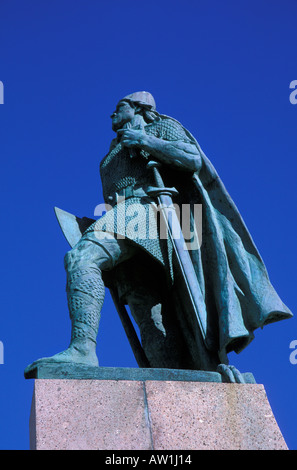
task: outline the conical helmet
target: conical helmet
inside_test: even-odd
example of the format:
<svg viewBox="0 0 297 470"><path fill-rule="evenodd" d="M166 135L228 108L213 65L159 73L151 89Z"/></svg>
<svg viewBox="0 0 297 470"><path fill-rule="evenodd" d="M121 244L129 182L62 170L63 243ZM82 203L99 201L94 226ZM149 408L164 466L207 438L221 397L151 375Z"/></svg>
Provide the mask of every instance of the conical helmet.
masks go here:
<svg viewBox="0 0 297 470"><path fill-rule="evenodd" d="M144 91L139 91L141 92L135 92L124 97L121 101L124 100L131 101L139 104L143 106L147 107L152 110L156 110L156 104L154 99L152 95L148 92Z"/></svg>

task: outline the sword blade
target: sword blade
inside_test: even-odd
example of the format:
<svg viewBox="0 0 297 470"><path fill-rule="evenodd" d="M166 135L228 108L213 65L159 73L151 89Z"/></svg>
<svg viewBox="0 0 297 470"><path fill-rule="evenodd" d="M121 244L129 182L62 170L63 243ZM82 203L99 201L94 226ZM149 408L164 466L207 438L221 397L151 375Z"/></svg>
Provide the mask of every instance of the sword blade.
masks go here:
<svg viewBox="0 0 297 470"><path fill-rule="evenodd" d="M160 194L155 191L162 216L167 227L168 234L172 244L176 258L181 281L183 282L187 298L185 301L189 306L190 312L188 312L192 318L192 325L198 325L199 329L194 329L195 336L199 342L201 334L206 347L208 347L207 342L207 314L204 299L202 293L192 261L186 246L180 223L175 210L171 194L177 191L166 188L160 173L157 167L161 165L158 162L150 161L147 166L153 170L155 182ZM168 217L168 210L170 210L171 217Z"/></svg>
<svg viewBox="0 0 297 470"><path fill-rule="evenodd" d="M188 293L195 317L199 325L203 339L206 340L207 324L207 316L204 299L201 290L197 277L189 252L186 247L186 243L183 236L182 230L180 226L180 222L174 209L171 197L166 195L159 195L158 200L164 220L167 226L168 232L175 254L178 265L184 281L187 292ZM170 217L168 217L168 207L170 211Z"/></svg>

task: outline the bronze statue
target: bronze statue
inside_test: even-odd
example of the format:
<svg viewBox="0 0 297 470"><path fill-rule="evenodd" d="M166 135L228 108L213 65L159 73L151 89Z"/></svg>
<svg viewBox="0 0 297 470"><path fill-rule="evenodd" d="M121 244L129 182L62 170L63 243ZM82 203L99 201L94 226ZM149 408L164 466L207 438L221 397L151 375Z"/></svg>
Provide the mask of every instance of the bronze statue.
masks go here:
<svg viewBox="0 0 297 470"><path fill-rule="evenodd" d="M226 370L240 382L240 374L228 364L227 354L231 351L239 352L251 342L255 329L266 324L291 317L292 313L283 303L270 283L265 266L237 209L212 165L193 136L175 119L158 113L153 96L147 92L136 92L120 100L111 118L116 137L111 143L110 150L101 162L100 170L107 213L96 221L85 218L81 219L59 210L57 214L64 232L73 248L64 256L67 275L67 295L72 328L70 346L64 351L49 358L40 359L26 368L27 375L37 364L74 363L97 367L96 340L106 285L110 289L134 351L138 364L143 367L202 370ZM188 210L189 231L195 243L186 244L181 222L184 207ZM141 343L133 329L125 305L128 305L140 331ZM203 208L198 219L195 215L195 207ZM161 236L161 219L164 231L169 236Z"/></svg>

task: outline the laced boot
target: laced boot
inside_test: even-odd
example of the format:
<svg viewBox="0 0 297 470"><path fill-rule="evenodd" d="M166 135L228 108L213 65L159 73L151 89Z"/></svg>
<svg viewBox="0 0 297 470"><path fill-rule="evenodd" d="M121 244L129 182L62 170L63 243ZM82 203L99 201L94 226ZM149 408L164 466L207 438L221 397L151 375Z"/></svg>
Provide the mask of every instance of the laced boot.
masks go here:
<svg viewBox="0 0 297 470"><path fill-rule="evenodd" d="M53 356L39 359L28 366L25 371L25 377L37 365L48 363L67 363L82 364L92 366L99 366L98 359L96 353L96 340L98 332L101 310L103 304L105 292L105 287L102 278L101 270L95 266L83 269L79 269L69 272L66 287L70 317L72 326L71 331L71 339L69 347L64 351L58 353Z"/></svg>

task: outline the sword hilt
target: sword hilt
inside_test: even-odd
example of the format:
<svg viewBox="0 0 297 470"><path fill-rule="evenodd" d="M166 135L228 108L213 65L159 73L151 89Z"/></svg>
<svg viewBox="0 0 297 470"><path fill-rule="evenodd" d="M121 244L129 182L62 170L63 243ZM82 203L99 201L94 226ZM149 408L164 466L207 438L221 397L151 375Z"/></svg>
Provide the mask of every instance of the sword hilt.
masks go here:
<svg viewBox="0 0 297 470"><path fill-rule="evenodd" d="M153 170L154 177L156 185L156 187L149 186L147 190L148 194L154 197L164 196L168 196L172 197L178 195L178 191L174 188L169 188L165 187L162 177L160 173L159 168L163 165L159 162L155 161L152 160L147 163L147 168Z"/></svg>
<svg viewBox="0 0 297 470"><path fill-rule="evenodd" d="M155 161L152 160L147 163L147 167L148 169L152 169L153 171L155 182L158 188L163 189L164 187L164 183L160 173L159 168L161 167L161 163L156 161Z"/></svg>

